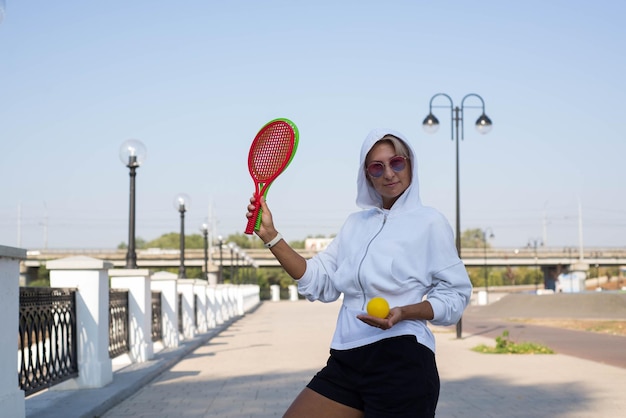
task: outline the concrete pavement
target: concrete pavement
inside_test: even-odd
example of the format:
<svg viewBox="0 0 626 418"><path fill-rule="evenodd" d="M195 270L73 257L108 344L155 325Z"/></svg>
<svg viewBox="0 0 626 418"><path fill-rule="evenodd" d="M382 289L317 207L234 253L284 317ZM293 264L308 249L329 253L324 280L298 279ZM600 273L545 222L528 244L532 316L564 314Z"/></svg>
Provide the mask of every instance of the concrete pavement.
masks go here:
<svg viewBox="0 0 626 418"><path fill-rule="evenodd" d="M282 301L263 303L258 309L210 336L206 336L162 362L149 373L129 370L127 381L136 380L137 385L122 385L118 381L102 389L86 391L47 404L47 413L27 405L27 416L64 417L162 417L279 417L316 371L324 365L328 354L328 348L340 303L325 304L319 303ZM626 369L564 355L498 355L475 353L470 348L480 344L495 345L495 340L479 335L464 335L464 339L457 339L453 328L434 327L437 343L437 360L442 384L437 417L620 417L626 409ZM83 406L76 408L79 399Z"/></svg>
<svg viewBox="0 0 626 418"><path fill-rule="evenodd" d="M476 353L470 349L480 344L495 345L494 339L472 336L458 340L455 335L437 334L437 351L438 364L442 385L437 415L443 417L597 417L623 417L626 406L626 369L560 354L548 355L512 355Z"/></svg>

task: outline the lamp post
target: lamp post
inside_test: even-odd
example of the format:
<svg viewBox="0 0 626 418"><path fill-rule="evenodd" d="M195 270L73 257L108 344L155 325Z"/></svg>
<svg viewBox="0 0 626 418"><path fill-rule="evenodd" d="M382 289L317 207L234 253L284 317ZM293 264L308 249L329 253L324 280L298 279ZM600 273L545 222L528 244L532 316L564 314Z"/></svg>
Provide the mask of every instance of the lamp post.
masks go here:
<svg viewBox="0 0 626 418"><path fill-rule="evenodd" d="M201 231L203 235L204 243L204 278L208 283L209 278L208 271L208 226L205 222L201 227Z"/></svg>
<svg viewBox="0 0 626 418"><path fill-rule="evenodd" d="M246 282L247 284L252 283L251 281L252 273L251 275L252 258L249 256L247 256L246 259L246 270L245 268L246 275L245 273Z"/></svg>
<svg viewBox="0 0 626 418"><path fill-rule="evenodd" d="M238 275L239 282L240 284L244 283L245 277L245 264L247 256L247 255L243 249L240 249L240 261Z"/></svg>
<svg viewBox="0 0 626 418"><path fill-rule="evenodd" d="M5 2L4 0L0 0L0 22L1 24L3 20L5 15Z"/></svg>
<svg viewBox="0 0 626 418"><path fill-rule="evenodd" d="M241 280L242 284L247 284L248 282L248 263L249 257L248 255L244 253L244 256L242 260L242 275L241 273L242 278Z"/></svg>
<svg viewBox="0 0 626 418"><path fill-rule="evenodd" d="M537 293L538 287L538 275L539 277L538 270L539 270L538 265L538 254L537 250L538 246L542 246L543 242L538 238L532 238L528 240L527 248L532 248L534 249L535 271L535 289Z"/></svg>
<svg viewBox="0 0 626 418"><path fill-rule="evenodd" d="M232 241L228 245L230 252L231 257L230 264L230 279L231 283L234 283L234 253L236 246Z"/></svg>
<svg viewBox="0 0 626 418"><path fill-rule="evenodd" d="M482 231L483 233L484 253L485 287L487 298L487 305L488 303L488 280L489 280L487 264L487 247L488 243L487 240L495 237L491 228L489 227Z"/></svg>
<svg viewBox="0 0 626 418"><path fill-rule="evenodd" d="M180 215L180 255L179 278L186 278L186 274L184 262L185 258L185 236L184 223L185 213L191 205L191 199L187 194L183 193L179 193L175 198L173 202L174 208L179 211Z"/></svg>
<svg viewBox="0 0 626 418"><path fill-rule="evenodd" d="M129 168L130 184L129 213L129 224L128 243L126 259L126 269L137 269L137 261L135 239L135 191L136 169L145 161L147 154L146 147L141 141L134 139L128 139L122 143L119 152L120 161Z"/></svg>
<svg viewBox="0 0 626 418"><path fill-rule="evenodd" d="M240 248L236 246L235 246L234 250L235 256L235 266L233 283L235 284L239 283L240 267L239 268L240 252Z"/></svg>
<svg viewBox="0 0 626 418"><path fill-rule="evenodd" d="M224 243L223 238L220 234L218 237L219 253L219 259L220 259L218 275L218 283L223 283L223 249L222 247Z"/></svg>
<svg viewBox="0 0 626 418"><path fill-rule="evenodd" d="M476 129L482 134L488 133L492 127L492 122L485 113L485 107L484 100L479 95L472 93L465 95L461 101L461 106L455 106L450 96L444 93L438 93L431 97L429 105L429 113L423 122L423 128L428 133L434 133L438 130L439 122L432 112L433 108L449 108L451 113L451 139L455 140L456 154L456 226L455 230L456 236L456 246L459 257L461 257L461 238L460 215L460 185L459 162L459 130L461 140L464 139L463 116L465 108L482 108L482 113L475 123ZM440 96L445 97L449 102L449 106L433 106L433 100ZM475 97L481 102L481 106L466 106L465 101L470 97ZM456 332L457 338L461 338L462 334L462 317L456 325Z"/></svg>

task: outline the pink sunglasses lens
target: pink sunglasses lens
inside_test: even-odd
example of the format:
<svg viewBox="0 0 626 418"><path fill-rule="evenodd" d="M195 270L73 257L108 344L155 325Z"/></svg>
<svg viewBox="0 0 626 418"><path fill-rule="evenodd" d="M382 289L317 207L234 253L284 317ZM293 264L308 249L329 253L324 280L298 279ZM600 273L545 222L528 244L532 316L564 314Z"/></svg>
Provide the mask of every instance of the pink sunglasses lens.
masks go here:
<svg viewBox="0 0 626 418"><path fill-rule="evenodd" d="M371 164L367 167L367 171L370 176L377 178L381 176L383 176L382 175L384 171L384 165L381 163L377 162Z"/></svg>
<svg viewBox="0 0 626 418"><path fill-rule="evenodd" d="M390 160L389 164L393 171L398 172L404 170L406 164L405 159L406 158L400 157L395 157Z"/></svg>

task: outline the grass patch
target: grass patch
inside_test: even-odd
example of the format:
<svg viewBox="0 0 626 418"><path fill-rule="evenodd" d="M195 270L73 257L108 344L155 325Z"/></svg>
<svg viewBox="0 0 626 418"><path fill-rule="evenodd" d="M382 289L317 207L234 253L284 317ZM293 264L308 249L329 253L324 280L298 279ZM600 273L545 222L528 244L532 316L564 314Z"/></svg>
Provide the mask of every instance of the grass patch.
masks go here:
<svg viewBox="0 0 626 418"><path fill-rule="evenodd" d="M547 347L542 345L528 342L516 343L509 339L509 333L506 329L501 336L496 337L496 343L495 347L490 347L483 344L477 346L471 349L474 351L482 353L499 354L554 354L554 351Z"/></svg>

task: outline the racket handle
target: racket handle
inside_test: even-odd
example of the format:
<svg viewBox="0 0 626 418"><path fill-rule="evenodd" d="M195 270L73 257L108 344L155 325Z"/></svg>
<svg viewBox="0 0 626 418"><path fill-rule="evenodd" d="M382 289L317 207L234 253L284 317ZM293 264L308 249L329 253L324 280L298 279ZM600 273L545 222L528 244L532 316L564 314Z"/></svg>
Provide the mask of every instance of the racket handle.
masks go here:
<svg viewBox="0 0 626 418"><path fill-rule="evenodd" d="M259 207L257 217L254 228L255 231L258 231L260 228L262 220L262 209L263 208Z"/></svg>
<svg viewBox="0 0 626 418"><path fill-rule="evenodd" d="M254 231L259 229L261 221L261 211L260 202L258 199L255 203L255 208L252 215L248 220L247 226L245 232L245 234L249 235L253 234Z"/></svg>

